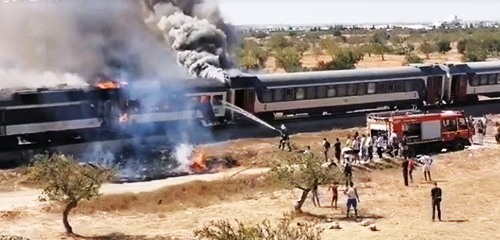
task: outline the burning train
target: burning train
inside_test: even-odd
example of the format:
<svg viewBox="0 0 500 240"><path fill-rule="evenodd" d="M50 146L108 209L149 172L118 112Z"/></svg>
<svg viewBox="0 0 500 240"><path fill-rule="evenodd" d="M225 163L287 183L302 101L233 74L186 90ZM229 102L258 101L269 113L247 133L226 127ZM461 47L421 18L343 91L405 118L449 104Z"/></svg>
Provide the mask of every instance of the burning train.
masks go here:
<svg viewBox="0 0 500 240"><path fill-rule="evenodd" d="M350 111L384 106L401 109L414 105L422 107L440 104L448 105L478 102L478 95L493 97L500 97L500 62L478 62L472 63L433 65L420 65L388 68L347 70L278 74L246 75L242 74L228 77L226 82L208 79L185 79L181 81L169 81L168 85L139 82L129 84L110 81L102 81L91 87L80 89L41 89L15 92L11 99L0 102L0 137L2 141L0 148L4 151L36 145L41 146L105 140L112 138L120 138L136 134L151 135L168 133L170 125L180 123L195 122L205 127L219 126L240 121L237 115L227 109L226 102L237 106L264 119L272 121L277 115L304 114L315 115L337 112Z"/></svg>

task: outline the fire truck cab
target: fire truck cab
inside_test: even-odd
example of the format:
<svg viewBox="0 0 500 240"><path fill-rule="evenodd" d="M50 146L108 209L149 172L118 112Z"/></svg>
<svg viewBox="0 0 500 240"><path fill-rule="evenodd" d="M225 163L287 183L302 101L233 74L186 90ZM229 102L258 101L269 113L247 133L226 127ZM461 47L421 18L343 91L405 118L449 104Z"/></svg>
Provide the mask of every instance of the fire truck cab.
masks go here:
<svg viewBox="0 0 500 240"><path fill-rule="evenodd" d="M473 126L463 112L457 111L445 111L438 113L426 113L416 110L410 110L406 111L397 111L369 114L367 117L367 126L370 133L374 136L380 135L389 137L394 132L400 140L406 137L410 155L417 154L435 152L440 152L444 147L448 150L462 150L467 146L471 146L471 141L474 131Z"/></svg>

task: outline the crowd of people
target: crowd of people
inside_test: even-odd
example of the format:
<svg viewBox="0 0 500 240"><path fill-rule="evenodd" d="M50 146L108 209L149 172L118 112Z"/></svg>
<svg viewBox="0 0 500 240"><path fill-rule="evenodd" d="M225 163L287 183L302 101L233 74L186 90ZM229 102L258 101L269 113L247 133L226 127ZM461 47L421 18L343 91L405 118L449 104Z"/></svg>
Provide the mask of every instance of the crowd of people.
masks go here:
<svg viewBox="0 0 500 240"><path fill-rule="evenodd" d="M339 138L336 138L333 146L325 137L321 143L322 155L326 161L331 166L339 167L344 174L345 188L343 192L347 197L346 205L347 209L346 217L349 218L351 209L353 209L355 218L358 218L357 203L359 203L359 196L357 190L354 186L353 177L353 163L364 161L366 162L373 161L375 151L378 158L382 159L386 153L390 158L400 158L402 161L401 166L403 173L403 180L405 187L414 182L413 173L419 166L422 166L423 175L426 182L432 182L431 171L433 160L431 156L425 155L414 158L409 158L407 152L408 148L406 138L399 139L394 131L389 137L381 135L373 136L369 134L360 134L356 132L351 136L349 134L343 146ZM434 181L434 187L431 194L432 199L433 217L433 221L435 216L434 211L437 211L439 220L441 220L441 213L440 206L442 191ZM292 151L290 144L290 138L286 127L282 124L281 129L281 137L278 149ZM337 209L337 205L339 197L339 193L340 182L334 182L327 189L332 192L331 207ZM312 189L312 202L315 207L321 207L318 191L318 185ZM313 154L310 146L306 146L305 150L299 151L304 154ZM497 123L498 133L500 133L500 127ZM333 155L330 153L333 148Z"/></svg>

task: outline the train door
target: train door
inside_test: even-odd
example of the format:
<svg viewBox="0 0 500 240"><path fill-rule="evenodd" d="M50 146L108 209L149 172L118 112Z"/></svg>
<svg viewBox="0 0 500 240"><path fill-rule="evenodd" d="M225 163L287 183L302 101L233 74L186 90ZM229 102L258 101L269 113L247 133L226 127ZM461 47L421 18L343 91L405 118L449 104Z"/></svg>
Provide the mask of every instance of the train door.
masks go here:
<svg viewBox="0 0 500 240"><path fill-rule="evenodd" d="M437 76L435 77L429 77L427 81L427 104L433 105L440 102L443 88L442 86L443 82L443 77L441 76Z"/></svg>
<svg viewBox="0 0 500 240"><path fill-rule="evenodd" d="M251 113L254 113L255 95L255 90L253 89L248 89L246 90L245 91L244 103L243 106L244 106L243 109Z"/></svg>
<svg viewBox="0 0 500 240"><path fill-rule="evenodd" d="M236 90L234 96L234 105L235 105L251 113L255 113L254 112L255 90L251 89L243 89L239 90Z"/></svg>
<svg viewBox="0 0 500 240"><path fill-rule="evenodd" d="M465 75L453 75L452 78L451 82L450 95L450 101L457 102L459 102L465 100L467 94L466 90L467 86L467 76Z"/></svg>

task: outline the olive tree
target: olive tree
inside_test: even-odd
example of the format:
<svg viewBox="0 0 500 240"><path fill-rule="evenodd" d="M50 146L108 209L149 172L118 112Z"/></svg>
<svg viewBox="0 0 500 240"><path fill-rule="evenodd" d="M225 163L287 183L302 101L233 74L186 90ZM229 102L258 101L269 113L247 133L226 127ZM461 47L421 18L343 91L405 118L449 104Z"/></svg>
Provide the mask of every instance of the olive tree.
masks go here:
<svg viewBox="0 0 500 240"><path fill-rule="evenodd" d="M426 41L425 41L420 44L419 49L422 53L424 53L426 57L426 59L430 59L430 54L436 51L435 47L433 45Z"/></svg>
<svg viewBox="0 0 500 240"><path fill-rule="evenodd" d="M307 222L296 226L292 225L290 217L283 217L274 227L269 220L265 220L255 225L247 225L237 220L236 220L234 225L228 220L223 220L213 221L199 229L194 231L195 237L199 239L222 240L247 240L251 239L274 240L287 240L291 239L298 240L320 240L323 229L316 227L311 223Z"/></svg>
<svg viewBox="0 0 500 240"><path fill-rule="evenodd" d="M319 156L300 154L295 154L291 153L285 159L274 162L270 171L271 176L275 179L284 184L289 188L293 189L294 188L302 190L301 196L295 207L295 211L300 212L304 202L311 190L321 185L335 181L339 181L343 178L340 169L335 167L323 167L324 159L317 157Z"/></svg>
<svg viewBox="0 0 500 240"><path fill-rule="evenodd" d="M28 175L30 180L35 181L40 184L37 186L42 189L42 196L46 197L50 200L59 202L66 205L63 212L63 224L68 234L73 234L73 230L68 220L68 216L71 210L77 207L78 203L83 199L88 200L99 196L99 190L102 183L112 177L111 171L88 165L82 165L71 156L59 154L51 155L39 155L34 158L33 165L29 168Z"/></svg>
<svg viewBox="0 0 500 240"><path fill-rule="evenodd" d="M302 58L301 54L293 47L287 47L275 53L275 62L277 67L281 67L282 68L287 72L295 72L302 71L303 69L301 62L301 58Z"/></svg>

